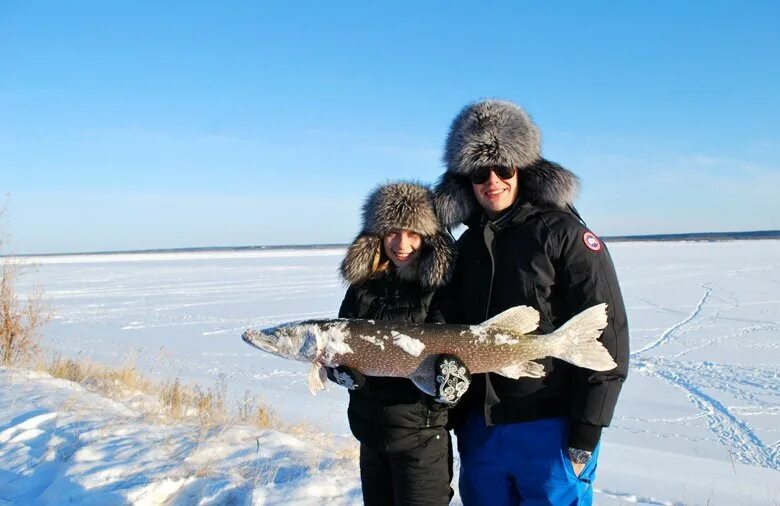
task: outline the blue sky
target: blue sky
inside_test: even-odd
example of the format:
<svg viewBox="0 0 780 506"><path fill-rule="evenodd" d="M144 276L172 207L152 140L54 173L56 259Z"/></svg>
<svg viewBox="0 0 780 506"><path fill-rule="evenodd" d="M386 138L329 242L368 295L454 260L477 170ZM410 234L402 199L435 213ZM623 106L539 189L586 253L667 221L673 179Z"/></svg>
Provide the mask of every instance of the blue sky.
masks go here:
<svg viewBox="0 0 780 506"><path fill-rule="evenodd" d="M591 227L602 235L780 229L780 67L779 2L451 2L228 2L59 2L0 1L0 192L8 194L5 220L13 253L29 253L262 244L347 243L359 229L359 204L374 185L388 179L435 180L442 172L441 152L450 121L463 106L486 96L514 100L528 110L542 130L544 155L576 172L584 182L577 205Z"/></svg>

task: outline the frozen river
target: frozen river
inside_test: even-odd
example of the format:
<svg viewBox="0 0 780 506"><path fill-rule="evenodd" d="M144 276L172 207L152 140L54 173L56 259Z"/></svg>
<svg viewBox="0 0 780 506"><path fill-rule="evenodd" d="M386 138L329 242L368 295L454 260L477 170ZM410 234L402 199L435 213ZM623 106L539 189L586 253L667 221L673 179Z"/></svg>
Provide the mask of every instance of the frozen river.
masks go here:
<svg viewBox="0 0 780 506"><path fill-rule="evenodd" d="M337 434L346 433L346 393L336 387L313 398L306 388L307 365L281 360L250 348L241 341L240 334L248 326L265 327L289 320L335 316L345 288L336 274L343 249L41 257L19 282L22 291L41 284L56 315L46 331L46 344L68 356L83 356L105 364L119 364L131 360L154 376L169 379L175 376L210 387L223 373L234 396L247 390L264 398L289 420L306 420ZM711 243L615 243L610 245L627 305L631 332L631 372L621 397L612 427L604 432L605 440L617 448L641 448L676 455L780 470L780 241L734 241Z"/></svg>

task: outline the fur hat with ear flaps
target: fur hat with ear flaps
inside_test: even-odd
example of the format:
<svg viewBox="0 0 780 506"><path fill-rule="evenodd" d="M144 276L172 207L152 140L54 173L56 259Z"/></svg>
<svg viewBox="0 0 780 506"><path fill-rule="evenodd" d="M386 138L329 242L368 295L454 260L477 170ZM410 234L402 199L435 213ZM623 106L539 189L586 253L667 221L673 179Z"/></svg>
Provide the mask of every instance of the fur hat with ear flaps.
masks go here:
<svg viewBox="0 0 780 506"><path fill-rule="evenodd" d="M422 236L423 242L418 260L401 274L407 278L416 280L425 288L438 288L449 280L454 264L455 251L453 242L449 234L443 230L433 207L433 194L426 186L412 182L397 182L380 185L369 195L363 206L363 229L350 246L340 268L343 277L349 284L362 284L370 278L383 247L383 237L391 231L403 229L410 230Z"/></svg>
<svg viewBox="0 0 780 506"><path fill-rule="evenodd" d="M553 205L564 209L573 203L578 187L578 179L574 174L559 165L541 158L541 136L537 126L523 109L510 101L484 100L464 108L453 121L447 139L443 159L447 168L434 189L436 210L444 227L469 221L481 215L482 210L474 195L469 178L472 173L482 167L504 166L517 168L519 172L519 199L533 203Z"/></svg>

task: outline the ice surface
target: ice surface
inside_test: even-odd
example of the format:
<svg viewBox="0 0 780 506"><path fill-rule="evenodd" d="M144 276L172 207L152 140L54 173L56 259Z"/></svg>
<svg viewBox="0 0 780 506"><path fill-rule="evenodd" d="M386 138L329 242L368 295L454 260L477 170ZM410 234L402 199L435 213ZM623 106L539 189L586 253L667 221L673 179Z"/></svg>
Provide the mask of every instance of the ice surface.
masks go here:
<svg viewBox="0 0 780 506"><path fill-rule="evenodd" d="M780 241L735 241L714 243L614 243L609 246L618 271L631 327L631 370L610 429L606 429L596 488L598 504L779 504L780 447ZM19 286L23 291L41 285L57 315L47 330L47 345L69 356L85 356L103 363L118 364L130 359L151 374L165 379L174 375L209 386L222 374L236 397L246 390L263 397L291 421L306 420L331 433L347 435L347 393L336 385L314 398L307 392L307 365L270 356L244 344L239 336L246 327L262 328L293 320L335 316L345 289L336 274L343 250L285 251L285 255L233 254L161 254L123 259L99 257L65 262L49 257L24 275ZM29 445L45 436L30 431L14 443ZM48 430L42 421L38 430Z"/></svg>

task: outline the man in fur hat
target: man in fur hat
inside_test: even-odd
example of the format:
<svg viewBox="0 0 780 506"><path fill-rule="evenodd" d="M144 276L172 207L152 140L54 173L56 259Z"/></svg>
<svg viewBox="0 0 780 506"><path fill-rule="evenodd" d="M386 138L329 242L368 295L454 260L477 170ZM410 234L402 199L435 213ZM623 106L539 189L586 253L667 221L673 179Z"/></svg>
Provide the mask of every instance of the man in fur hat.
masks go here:
<svg viewBox="0 0 780 506"><path fill-rule="evenodd" d="M609 425L628 366L628 329L625 309L613 264L606 246L585 224L572 205L579 184L576 176L561 166L540 157L540 132L525 111L511 102L487 100L466 107L454 120L448 135L444 157L447 168L435 189L436 210L445 226L464 223L468 228L457 242L458 255L454 276L448 289L444 310L447 323L477 324L515 305L531 305L540 311L540 333L549 333L578 312L600 303L608 303L608 323L600 339L619 366L605 373L582 369L551 358L544 359L545 377L513 379L494 374L476 375L466 397L461 402L463 421L456 429L461 460L460 489L464 504L590 504L602 429Z"/></svg>

